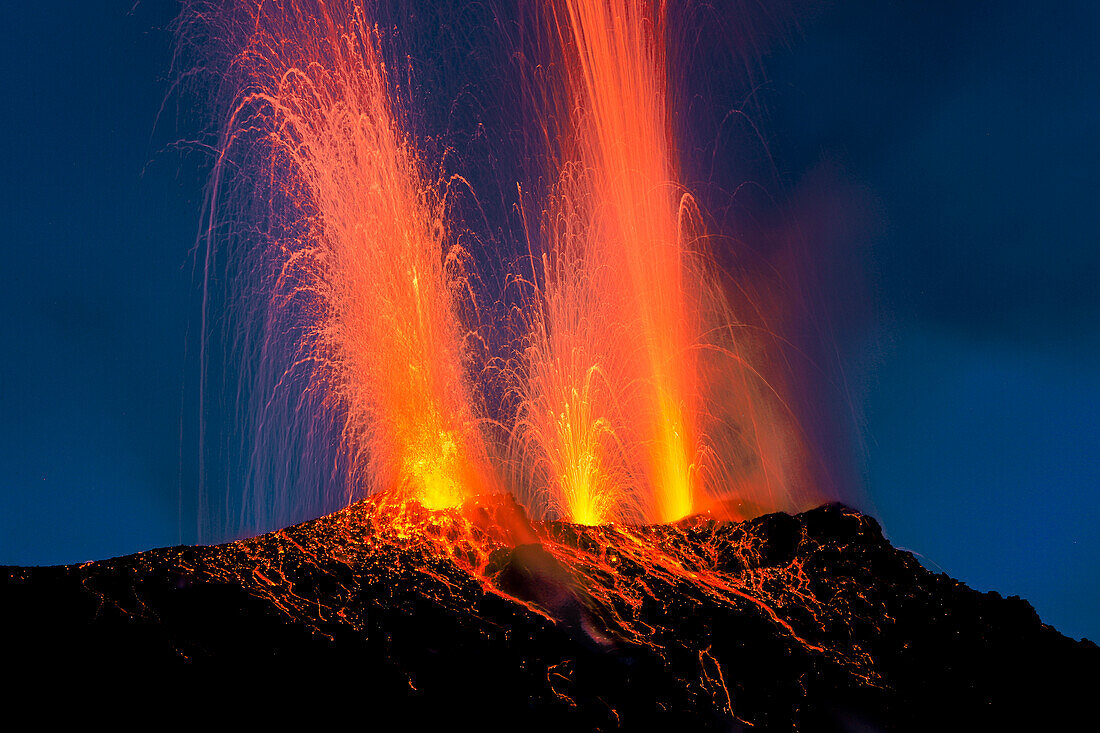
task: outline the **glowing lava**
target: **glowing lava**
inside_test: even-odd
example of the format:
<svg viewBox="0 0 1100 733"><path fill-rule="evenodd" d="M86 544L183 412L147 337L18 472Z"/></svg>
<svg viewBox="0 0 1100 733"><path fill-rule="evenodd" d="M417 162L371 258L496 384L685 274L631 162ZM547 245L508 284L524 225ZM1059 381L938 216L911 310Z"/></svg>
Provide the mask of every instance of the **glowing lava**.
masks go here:
<svg viewBox="0 0 1100 733"><path fill-rule="evenodd" d="M674 521L692 513L697 447L696 442L695 371L691 349L700 341L685 277L686 255L680 222L673 149L667 115L667 97L664 5L618 0L603 2L566 0L554 8L559 33L566 50L566 83L580 112L575 131L576 152L589 174L594 218L585 234L600 264L625 279L620 287L606 292L617 298L618 317L637 335L643 396L641 414L630 415L640 423L639 439L644 452L643 469L650 488L649 519L660 522Z"/></svg>
<svg viewBox="0 0 1100 733"><path fill-rule="evenodd" d="M541 295L525 354L523 425L526 441L541 446L563 513L576 523L593 524L615 520L675 521L691 513L699 479L698 390L694 348L701 342L683 224L692 205L678 190L667 110L663 9L648 3L562 0L551 5L552 35L560 50L563 73L547 125L560 127L562 164L544 224L548 255L542 258Z"/></svg>
<svg viewBox="0 0 1100 733"><path fill-rule="evenodd" d="M666 3L628 0L546 0L542 29L551 52L539 124L546 133L551 183L540 196L542 214L530 281L533 295L521 310L525 339L517 354L502 354L519 407L517 415L488 415L482 405L489 387L472 381L468 342L477 322L469 255L458 244L442 182L412 137L408 89L395 82L364 0L249 1L202 18L227 55L221 98L227 99L208 204L203 302L204 366L217 288L226 287L227 321L246 325L225 337L223 380L239 382L236 398L245 435L240 452L244 499L235 507L233 476L227 476L224 514L238 535L284 525L347 505L364 493L390 489L431 509L451 508L501 488L489 456L504 453L504 446L487 445L481 429L491 417L510 427L521 479L512 485L534 518L561 517L580 524L667 523L720 506L733 518L794 506L792 490L804 458L783 398L762 370L769 357L744 337L751 326L734 313L702 245L702 215L681 181L669 99Z"/></svg>
<svg viewBox="0 0 1100 733"><path fill-rule="evenodd" d="M475 397L468 377L463 316L466 256L449 233L444 196L410 137L401 93L388 75L380 46L382 40L358 0L331 2L253 2L231 11L229 30L245 36L232 62L233 100L224 129L212 190L211 218L228 219L241 213L220 199L220 189L231 183L265 204L258 230L240 238L247 288L266 301L256 382L252 389L252 422L270 432L253 438L258 443L306 433L300 452L326 455L323 444L334 432L340 446L327 470L343 475L347 501L369 489L399 487L403 495L434 509L450 507L495 485L478 425ZM263 493L280 478L253 466L255 504L279 502ZM254 453L268 452L285 459L296 448L261 445ZM212 223L209 241L219 238Z"/></svg>
<svg viewBox="0 0 1100 733"><path fill-rule="evenodd" d="M671 121L666 3L629 0L549 0L544 25L554 55L542 58L537 82L530 84L550 145L551 173L557 180L547 198L540 229L543 254L530 275L536 285L526 317L528 332L516 378L521 405L516 434L530 472L528 506L546 505L560 517L588 525L615 521L668 523L718 506L740 519L763 510L790 509L804 456L791 414L770 374L769 353L747 336L752 328L767 334L767 325L752 324L735 314L706 248L702 213L681 182Z"/></svg>
<svg viewBox="0 0 1100 733"><path fill-rule="evenodd" d="M547 32L556 55L542 119L552 168L531 275L532 295L520 312L525 336L520 353L502 355L519 406L512 432L524 508L500 491L481 426L485 383L471 381L467 343L475 315L468 258L451 229L445 183L433 179L411 132L407 93L387 70L379 36L361 0L250 0L242 6L227 2L213 33L228 50L225 115L208 205L203 313L204 361L211 308L223 261L230 321L247 324L226 343L240 363L225 370L239 381L249 443L240 528L267 528L342 508L332 516L234 545L212 569L308 623L346 623L366 637L370 626L363 588L385 583L477 617L481 596L497 596L597 647L645 647L663 661L682 654L699 663L697 688L730 700L718 663L704 643L677 637L686 608L747 609L802 652L827 655L829 647L811 639L829 610L817 600L798 557L764 564L759 542L712 518L683 518L722 507L726 516L786 508L800 456L778 390L758 371L760 353L748 347L713 267L699 249L702 216L682 185L670 121L665 3L642 0L549 0ZM303 596L293 577L303 569L326 588ZM561 662L546 668L554 695L553 678L568 679Z"/></svg>

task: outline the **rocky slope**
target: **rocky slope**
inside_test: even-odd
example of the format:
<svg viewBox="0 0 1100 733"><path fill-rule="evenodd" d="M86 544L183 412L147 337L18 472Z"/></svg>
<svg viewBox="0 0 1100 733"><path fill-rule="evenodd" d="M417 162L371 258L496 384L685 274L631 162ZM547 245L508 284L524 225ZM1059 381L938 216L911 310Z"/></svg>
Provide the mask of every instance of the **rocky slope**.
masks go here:
<svg viewBox="0 0 1100 733"><path fill-rule="evenodd" d="M47 679L50 689L142 686L143 700L238 690L278 705L318 705L349 694L377 720L400 720L405 728L475 722L476 729L643 730L941 730L1035 723L1054 728L1092 706L1100 652L1092 642L1069 640L1041 621L1026 600L975 591L943 574L933 574L885 540L875 520L837 504L794 515L774 514L736 524L697 516L674 526L585 528L561 523L529 523L511 500L495 498L450 513L397 510L371 498L330 516L259 537L214 547L176 547L70 567L0 568L0 601L5 617L0 643L6 668L24 671L23 682Z"/></svg>

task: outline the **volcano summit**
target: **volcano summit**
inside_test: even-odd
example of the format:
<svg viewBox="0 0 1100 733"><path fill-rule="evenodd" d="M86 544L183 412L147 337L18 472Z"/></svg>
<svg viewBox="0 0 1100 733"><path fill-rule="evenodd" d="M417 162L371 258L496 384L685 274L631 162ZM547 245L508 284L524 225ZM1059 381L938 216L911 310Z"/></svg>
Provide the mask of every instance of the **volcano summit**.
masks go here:
<svg viewBox="0 0 1100 733"><path fill-rule="evenodd" d="M383 494L295 527L219 546L166 548L84 565L0 569L4 658L9 669L42 670L81 687L156 680L153 696L170 700L230 675L235 685L311 706L351 689L372 715L413 726L475 719L483 729L638 730L672 726L676 730L935 730L1059 719L1085 709L1100 657L1093 642L1070 640L1043 623L1025 600L972 590L947 576L926 571L910 554L891 547L873 519L836 503L793 516L779 513L740 523L695 516L673 525L589 527L557 522L530 522L509 497L496 496L442 512L388 503Z"/></svg>

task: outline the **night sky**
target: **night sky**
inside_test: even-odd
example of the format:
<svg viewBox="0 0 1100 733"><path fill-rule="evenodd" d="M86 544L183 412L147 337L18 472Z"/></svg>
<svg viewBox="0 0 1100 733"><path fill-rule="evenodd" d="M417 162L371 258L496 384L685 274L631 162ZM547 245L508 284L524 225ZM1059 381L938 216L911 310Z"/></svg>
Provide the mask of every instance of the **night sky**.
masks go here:
<svg viewBox="0 0 1100 733"><path fill-rule="evenodd" d="M1100 636L1100 315L1100 206L1100 52L1095 41L1100 5L1093 2L869 2L811 2L789 29L761 46L761 123L785 211L798 224L831 321L830 340L846 392L829 403L843 450L833 457L853 483L852 501L881 520L891 541L973 587L1026 597L1044 620L1070 636ZM175 2L4 3L0 13L4 243L0 278L0 564L55 564L102 558L195 539L195 322L198 290L192 263L207 160L191 146L187 102L170 94Z"/></svg>

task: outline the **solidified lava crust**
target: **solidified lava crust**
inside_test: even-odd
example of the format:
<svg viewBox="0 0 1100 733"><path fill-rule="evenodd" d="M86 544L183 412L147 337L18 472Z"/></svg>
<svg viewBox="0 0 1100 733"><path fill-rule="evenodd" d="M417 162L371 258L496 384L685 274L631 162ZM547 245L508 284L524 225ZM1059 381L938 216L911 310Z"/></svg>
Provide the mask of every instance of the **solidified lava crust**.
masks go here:
<svg viewBox="0 0 1100 733"><path fill-rule="evenodd" d="M120 669L132 678L171 680L159 690L172 698L226 676L281 698L304 702L351 690L377 716L394 715L412 726L475 718L483 729L638 730L674 726L673 730L942 730L1035 722L1049 727L1086 709L1097 680L1100 652L1094 643L1066 638L1040 620L1026 600L975 591L943 574L934 574L886 541L876 521L842 505L828 505L796 515L774 514L735 524L697 516L666 527L584 527L561 523L529 523L508 499L458 512L395 511L369 498L335 514L258 537L218 546L165 548L84 565L0 569L4 661L9 669L50 670L51 685L108 683Z"/></svg>

